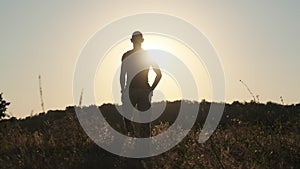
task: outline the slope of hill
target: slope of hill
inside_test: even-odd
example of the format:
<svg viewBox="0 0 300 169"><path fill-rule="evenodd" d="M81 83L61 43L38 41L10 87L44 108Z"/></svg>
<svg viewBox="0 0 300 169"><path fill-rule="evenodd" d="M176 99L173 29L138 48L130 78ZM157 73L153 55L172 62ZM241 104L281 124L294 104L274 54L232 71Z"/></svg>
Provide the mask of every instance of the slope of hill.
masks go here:
<svg viewBox="0 0 300 169"><path fill-rule="evenodd" d="M68 107L64 110L51 110L45 113L19 120L12 118L8 120L2 120L0 123L0 158L1 168L45 168L118 168L300 168L300 144L298 143L300 139L300 104L294 105L281 105L273 103L262 104L256 103L243 103L235 102L231 104L226 104L223 116L217 129L209 140L201 145L197 142L200 131L209 109L211 103L205 102L198 103L185 101L184 104L195 104L200 105L196 123L185 139L175 147L168 151L160 155L154 157L142 159L132 159L118 156L110 153L97 146L85 133L79 123L73 107ZM175 120L180 106L180 101L168 102L165 111L157 120L153 121L152 128L153 135L162 132L168 128ZM110 104L106 104L99 107L104 116L114 128L121 130L122 122L122 118L115 107L115 105ZM162 103L156 103L156 106Z"/></svg>

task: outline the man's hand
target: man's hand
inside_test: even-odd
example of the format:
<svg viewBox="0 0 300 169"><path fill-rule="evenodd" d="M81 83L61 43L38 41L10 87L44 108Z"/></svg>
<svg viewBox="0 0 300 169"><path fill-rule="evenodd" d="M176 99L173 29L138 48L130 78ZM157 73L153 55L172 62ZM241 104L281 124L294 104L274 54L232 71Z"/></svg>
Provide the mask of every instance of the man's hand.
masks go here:
<svg viewBox="0 0 300 169"><path fill-rule="evenodd" d="M153 85L150 87L150 91L154 91L155 87Z"/></svg>
<svg viewBox="0 0 300 169"><path fill-rule="evenodd" d="M122 88L121 91L122 95L123 93L124 95L127 90L127 88Z"/></svg>
<svg viewBox="0 0 300 169"><path fill-rule="evenodd" d="M125 95L127 94L127 97L128 97L129 93L127 92L127 88L124 89L121 89L121 101L122 101L122 103L125 103L126 96ZM127 93L126 93L127 92Z"/></svg>
<svg viewBox="0 0 300 169"><path fill-rule="evenodd" d="M162 75L160 69L159 68L155 68L153 69L156 74L156 76L154 82L150 88L152 92L154 89L155 89L161 79Z"/></svg>

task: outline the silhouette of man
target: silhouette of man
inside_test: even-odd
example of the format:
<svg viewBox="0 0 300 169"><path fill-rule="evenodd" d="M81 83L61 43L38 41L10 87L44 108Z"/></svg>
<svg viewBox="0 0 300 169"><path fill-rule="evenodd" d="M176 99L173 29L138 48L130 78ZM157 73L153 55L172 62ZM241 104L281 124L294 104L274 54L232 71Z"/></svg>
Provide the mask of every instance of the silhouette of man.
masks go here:
<svg viewBox="0 0 300 169"><path fill-rule="evenodd" d="M141 32L135 31L132 35L131 41L133 44L133 49L128 51L122 55L122 59L121 72L120 77L120 81L122 97L123 109L125 107L125 113L132 113L133 109L130 108L131 106L135 108L140 111L144 111L148 110L151 106L151 99L153 91L158 84L162 76L161 72L157 64L146 54L142 48L142 44L144 40ZM140 137L151 137L150 123L142 123L140 126ZM134 128L130 120L124 117L124 124L127 131L128 135L132 136L137 133L134 133ZM151 87L148 82L148 74L151 67L155 71L156 75L155 79ZM151 113L149 113L148 118L151 118ZM125 95L129 93L129 99ZM128 104L131 104L129 107Z"/></svg>

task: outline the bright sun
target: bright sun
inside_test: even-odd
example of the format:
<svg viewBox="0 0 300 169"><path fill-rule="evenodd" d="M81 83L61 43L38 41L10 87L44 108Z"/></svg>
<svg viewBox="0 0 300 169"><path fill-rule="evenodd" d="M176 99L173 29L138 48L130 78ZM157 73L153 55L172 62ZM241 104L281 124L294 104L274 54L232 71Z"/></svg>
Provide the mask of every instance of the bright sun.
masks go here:
<svg viewBox="0 0 300 169"><path fill-rule="evenodd" d="M144 41L141 47L146 50L151 49L156 49L164 51L170 53L175 56L185 64L190 70L193 73L194 79L198 89L198 98L182 98L181 92L181 88L189 88L189 86L179 86L177 80L172 76L172 72L166 72L162 69L163 76L161 81L155 90L163 94L163 95L154 93L153 99L154 103L156 101L168 100L171 101L175 100L184 99L200 100L204 98L209 101L211 97L211 88L209 76L206 72L205 68L202 63L191 49L179 41L169 37L161 35L144 33ZM120 42L111 48L106 54L104 58L98 66L98 70L95 77L94 90L95 88L95 97L97 104L101 104L109 102L117 103L121 103L120 85L119 81L121 60L122 54L129 50L133 48L129 38ZM153 72L150 72L149 77L149 83L151 84L155 77ZM156 62L167 62L163 57Z"/></svg>

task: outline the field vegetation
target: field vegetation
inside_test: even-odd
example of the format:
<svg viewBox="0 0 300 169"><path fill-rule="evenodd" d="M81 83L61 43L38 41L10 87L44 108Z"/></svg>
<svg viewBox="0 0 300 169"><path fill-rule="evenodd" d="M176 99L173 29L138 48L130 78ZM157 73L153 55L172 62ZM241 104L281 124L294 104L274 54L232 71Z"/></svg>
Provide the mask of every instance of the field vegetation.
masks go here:
<svg viewBox="0 0 300 169"><path fill-rule="evenodd" d="M110 153L96 145L86 134L79 123L75 112L74 107L68 107L64 110L50 110L46 113L42 113L22 119L11 118L0 121L0 160L1 168L10 169L16 168L27 169L47 169L62 168L66 169L87 168L91 169L96 168L171 168L265 168L300 168L300 104L294 105L285 105L269 102L266 104L251 102L234 102L231 104L226 104L223 116L217 129L207 142L201 144L197 142L202 127L208 112L211 103L205 101L199 102L182 101L186 104L195 104L199 105L199 111L196 123L185 139L179 144L170 150L160 155L148 158L140 159L134 159L122 157ZM180 101L167 102L167 107L160 117L152 123L152 131L153 135L160 133L167 129L175 121L180 105ZM122 118L113 104L105 104L99 107L101 111L111 126L121 131L122 129Z"/></svg>

